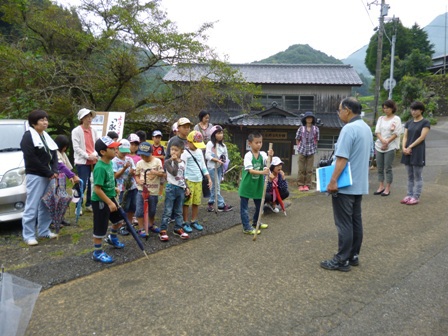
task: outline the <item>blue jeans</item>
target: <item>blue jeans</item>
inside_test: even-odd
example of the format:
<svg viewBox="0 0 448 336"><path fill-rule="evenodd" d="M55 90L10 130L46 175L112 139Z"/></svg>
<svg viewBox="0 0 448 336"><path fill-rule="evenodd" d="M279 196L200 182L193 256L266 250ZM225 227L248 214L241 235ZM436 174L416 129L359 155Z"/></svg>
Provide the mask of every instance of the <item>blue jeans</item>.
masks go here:
<svg viewBox="0 0 448 336"><path fill-rule="evenodd" d="M44 195L50 183L54 183L55 181L48 178L30 174L26 174L26 189L27 195L25 207L22 218L22 227L23 229L22 234L25 241L35 238L36 220L37 222L38 237L49 235L50 232L49 227L52 221L49 211L41 199Z"/></svg>
<svg viewBox="0 0 448 336"><path fill-rule="evenodd" d="M250 198L240 197L240 211L241 219L243 227L243 230L251 230L252 228L249 222L249 211L248 207L249 199ZM261 199L253 199L255 206L255 212L253 218L253 223L255 226L257 222L261 204Z"/></svg>
<svg viewBox="0 0 448 336"><path fill-rule="evenodd" d="M92 165L83 165L77 164L76 167L78 174L79 178L83 181L84 187L84 194L86 195L86 199L85 206L90 206L91 204L91 196L92 192L90 178L92 170Z"/></svg>
<svg viewBox="0 0 448 336"><path fill-rule="evenodd" d="M407 189L408 189L407 196L413 197L417 199L419 199L421 194L423 185L423 181L422 174L423 166L405 165L407 172L408 176L408 180Z"/></svg>
<svg viewBox="0 0 448 336"><path fill-rule="evenodd" d="M338 233L338 250L336 257L340 262L344 262L348 259L360 253L363 237L363 231L361 207L362 195L351 195L338 193L337 196L333 196L332 199L333 211L335 223Z"/></svg>
<svg viewBox="0 0 448 336"><path fill-rule="evenodd" d="M158 195L150 195L148 198L148 218L153 218L155 217L158 201ZM136 200L136 204L137 204L136 208L135 217L138 218L144 218L144 207L143 192L138 190L138 194Z"/></svg>
<svg viewBox="0 0 448 336"><path fill-rule="evenodd" d="M161 230L167 230L170 219L173 213L175 221L174 229L178 229L182 228L183 221L183 217L182 213L183 209L183 205L185 197L185 190L182 188L171 184L167 184L165 191L165 203L161 226Z"/></svg>
<svg viewBox="0 0 448 336"><path fill-rule="evenodd" d="M222 164L217 170L217 185L215 182L215 169L208 169L209 173L211 179L213 184L211 189L211 193L210 197L208 201L208 204L214 204L215 200L215 188L217 188L217 192L218 206L219 208L223 208L225 206L225 202L224 199L220 193L220 186L222 178L223 173L223 169Z"/></svg>

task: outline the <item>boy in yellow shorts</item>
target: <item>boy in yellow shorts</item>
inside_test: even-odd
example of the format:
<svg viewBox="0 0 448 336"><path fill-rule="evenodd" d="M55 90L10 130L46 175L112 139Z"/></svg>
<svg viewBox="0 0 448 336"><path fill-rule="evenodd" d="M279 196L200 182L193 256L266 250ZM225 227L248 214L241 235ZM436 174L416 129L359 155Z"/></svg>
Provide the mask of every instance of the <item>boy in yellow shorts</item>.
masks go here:
<svg viewBox="0 0 448 336"><path fill-rule="evenodd" d="M186 233L192 233L192 227L199 231L203 231L203 227L198 222L198 213L199 205L201 205L202 191L202 184L203 176L208 177L208 185L211 189L212 182L207 168L205 164L202 150L206 147L203 141L203 138L201 133L197 131L191 131L187 137L187 147L180 157L186 164L185 178L191 195L185 200L183 208L183 228ZM191 223L188 221L190 204L192 208Z"/></svg>

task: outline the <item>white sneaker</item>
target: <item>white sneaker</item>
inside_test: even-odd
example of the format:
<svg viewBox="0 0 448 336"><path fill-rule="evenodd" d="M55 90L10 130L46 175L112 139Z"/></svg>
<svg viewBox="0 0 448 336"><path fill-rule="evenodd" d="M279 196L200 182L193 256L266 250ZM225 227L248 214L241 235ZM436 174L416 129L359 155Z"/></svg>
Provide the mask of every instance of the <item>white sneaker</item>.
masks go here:
<svg viewBox="0 0 448 336"><path fill-rule="evenodd" d="M38 245L38 241L34 238L30 238L32 239L29 239L26 241L27 245L31 246L35 246Z"/></svg>
<svg viewBox="0 0 448 336"><path fill-rule="evenodd" d="M51 232L47 235L45 236L41 236L38 238L42 238L53 239L58 238L58 234L54 233L50 231Z"/></svg>
<svg viewBox="0 0 448 336"><path fill-rule="evenodd" d="M271 210L275 213L278 213L279 211L278 207L276 205L276 207Z"/></svg>
<svg viewBox="0 0 448 336"><path fill-rule="evenodd" d="M86 205L85 210L89 212L93 212L92 206L87 206Z"/></svg>

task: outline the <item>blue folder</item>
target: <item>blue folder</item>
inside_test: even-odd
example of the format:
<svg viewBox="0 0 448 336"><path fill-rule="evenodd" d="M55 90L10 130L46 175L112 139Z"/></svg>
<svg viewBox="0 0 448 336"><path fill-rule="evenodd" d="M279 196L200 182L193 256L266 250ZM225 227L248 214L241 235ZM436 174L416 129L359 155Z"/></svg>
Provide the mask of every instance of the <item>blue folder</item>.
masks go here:
<svg viewBox="0 0 448 336"><path fill-rule="evenodd" d="M317 191L322 192L327 192L327 186L330 181L336 165L331 165L326 167L316 168ZM347 162L346 166L339 177L337 183L339 189L350 186L353 184L350 166L350 162Z"/></svg>

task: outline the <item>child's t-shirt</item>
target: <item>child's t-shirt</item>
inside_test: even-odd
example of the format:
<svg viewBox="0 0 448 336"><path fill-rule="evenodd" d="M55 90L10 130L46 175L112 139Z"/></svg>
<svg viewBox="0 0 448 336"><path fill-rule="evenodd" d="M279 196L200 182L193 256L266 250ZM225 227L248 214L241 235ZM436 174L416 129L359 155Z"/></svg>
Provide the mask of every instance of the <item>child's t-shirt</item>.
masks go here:
<svg viewBox="0 0 448 336"><path fill-rule="evenodd" d="M162 163L162 167L163 166L165 157L165 151L164 146L160 145L159 146L153 145L152 148L153 148L153 152L152 155L160 159Z"/></svg>
<svg viewBox="0 0 448 336"><path fill-rule="evenodd" d="M112 162L106 163L100 159L95 166L93 173L94 183L96 186L100 186L106 195L107 196L112 199L116 196L115 184L114 173L112 166ZM102 201L100 197L93 191L92 197L92 201Z"/></svg>
<svg viewBox="0 0 448 336"><path fill-rule="evenodd" d="M171 159L167 159L165 162L164 167L166 171L167 175L167 183L170 184L175 185L184 189L186 188L186 184L184 174L185 176L185 162L181 160L181 161L178 162Z"/></svg>
<svg viewBox="0 0 448 336"><path fill-rule="evenodd" d="M140 179L141 181L145 181L145 170L149 169L159 171L163 171L163 167L160 159L153 157L152 156L152 160L149 162L142 160L137 163L136 168L136 174ZM158 176L146 174L146 186L149 191L151 195L159 195L160 179L162 179ZM137 185L138 190L140 191L144 190L142 185Z"/></svg>
<svg viewBox="0 0 448 336"><path fill-rule="evenodd" d="M130 174L130 170L136 168L135 164L132 158L126 156L124 160L120 159L121 158L115 157L112 161L112 165L114 173L121 171L126 162L130 162L131 166L127 168L123 174L118 178L116 180L119 191L132 190L138 187L134 178Z"/></svg>
<svg viewBox="0 0 448 336"><path fill-rule="evenodd" d="M127 157L131 158L134 162L135 166L141 159L141 157L139 155L135 154L127 154Z"/></svg>
<svg viewBox="0 0 448 336"><path fill-rule="evenodd" d="M244 168L242 174L242 179L238 190L239 196L252 199L261 199L263 195L264 183L264 179L265 175L255 175L250 173L249 170L250 169L262 171L265 166L265 162L267 158L267 154L264 152L259 152L258 158L256 158L251 151L250 151L245 154L244 159Z"/></svg>
<svg viewBox="0 0 448 336"><path fill-rule="evenodd" d="M208 175L209 173L205 164L202 150L197 148L197 150L185 149L181 156L181 158L185 163L186 161L185 179L192 182L202 182L203 178L202 174Z"/></svg>

